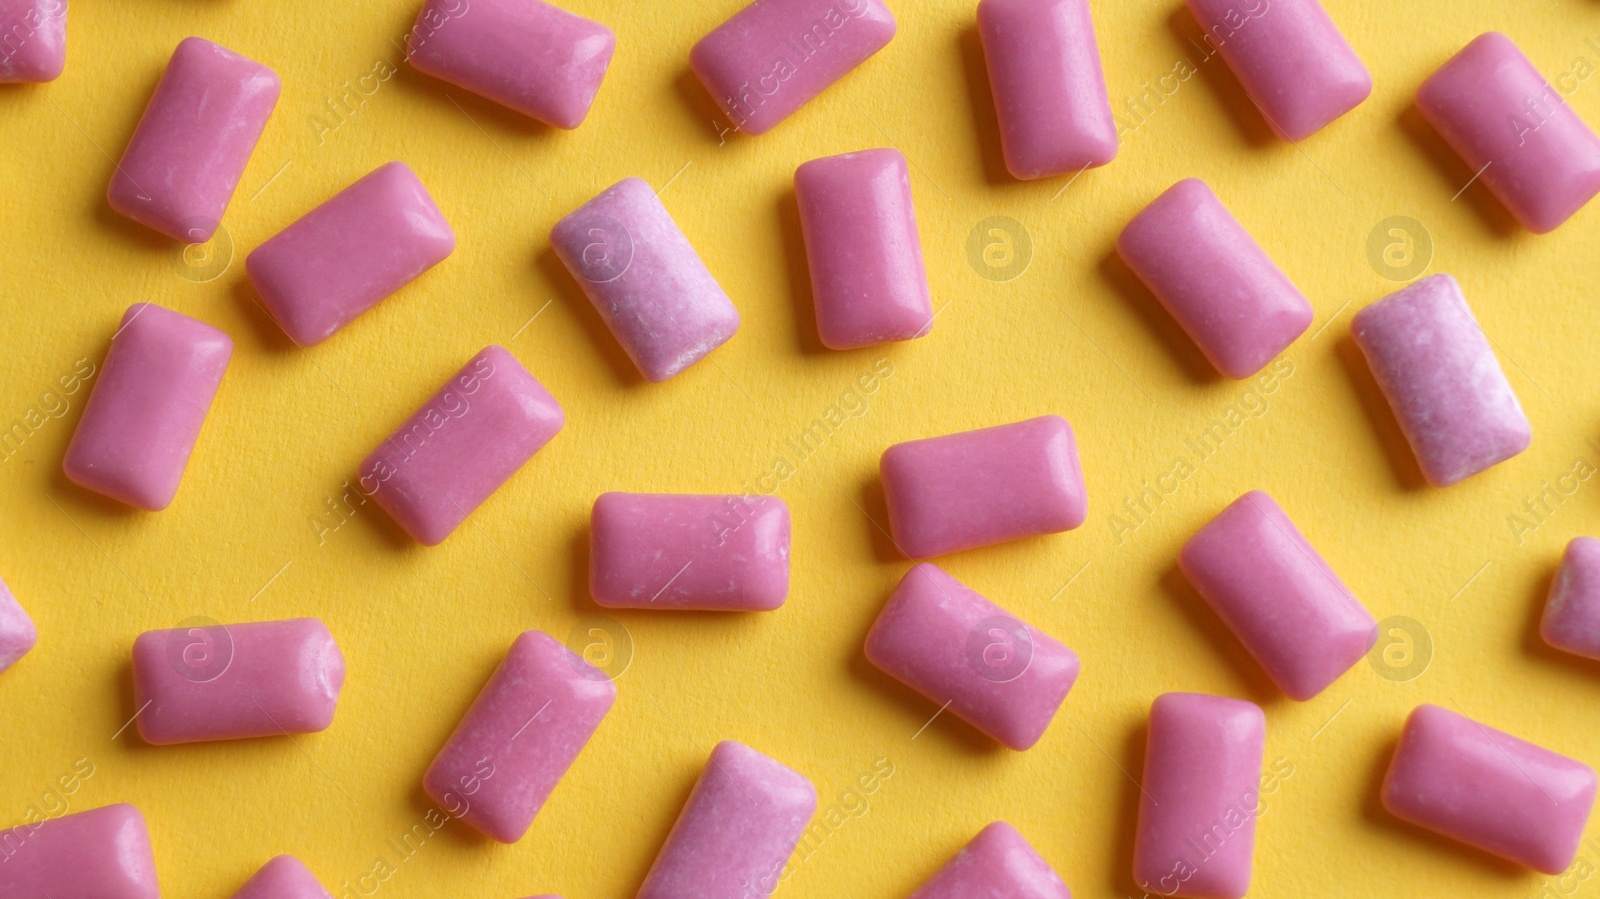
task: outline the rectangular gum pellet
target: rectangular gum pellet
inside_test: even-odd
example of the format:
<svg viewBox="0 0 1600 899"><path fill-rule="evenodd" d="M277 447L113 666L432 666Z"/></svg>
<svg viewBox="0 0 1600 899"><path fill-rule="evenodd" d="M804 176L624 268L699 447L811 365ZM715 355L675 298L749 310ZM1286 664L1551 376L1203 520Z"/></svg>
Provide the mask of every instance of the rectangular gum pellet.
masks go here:
<svg viewBox="0 0 1600 899"><path fill-rule="evenodd" d="M1372 91L1371 75L1318 0L1226 0L1187 0L1188 8L1206 34L1206 43L1219 52L1275 133L1292 142L1306 138L1363 102Z"/></svg>
<svg viewBox="0 0 1600 899"><path fill-rule="evenodd" d="M690 55L691 68L736 129L754 135L765 133L888 44L896 32L896 20L882 0L756 0L695 44Z"/></svg>
<svg viewBox="0 0 1600 899"><path fill-rule="evenodd" d="M331 724L345 676L344 658L330 631L319 619L297 619L222 625L205 619L192 620L173 629L146 631L135 640L133 651L133 678L138 731L146 742L159 745L311 733L324 730Z"/></svg>
<svg viewBox="0 0 1600 899"><path fill-rule="evenodd" d="M1541 620L1540 633L1546 643L1559 649L1592 659L1600 660L1600 540L1580 535L1569 542L1550 588ZM0 669L5 656L0 649Z"/></svg>
<svg viewBox="0 0 1600 899"><path fill-rule="evenodd" d="M1256 817L1261 807L1260 781L1265 739L1265 721L1262 709L1248 701L1195 693L1167 693L1157 697L1151 708L1133 864L1134 882L1145 891L1167 896L1242 899L1248 890L1252 871Z"/></svg>
<svg viewBox="0 0 1600 899"><path fill-rule="evenodd" d="M931 878L910 895L907 899L982 899L989 896L998 899L1071 899L1070 890L1058 875L1014 827L1004 821L995 821L982 830Z"/></svg>
<svg viewBox="0 0 1600 899"><path fill-rule="evenodd" d="M576 129L587 116L615 50L616 38L608 27L539 0L427 0L407 38L407 58L415 69L487 98L544 123L564 129Z"/></svg>
<svg viewBox="0 0 1600 899"><path fill-rule="evenodd" d="M929 562L914 566L901 580L867 635L864 653L873 664L936 703L947 704L951 712L1008 747L1022 752L1039 741L1078 677L1079 659L1067 646L1017 618Z"/></svg>
<svg viewBox="0 0 1600 899"><path fill-rule="evenodd" d="M264 865L231 899L333 899L309 869L295 857L281 854Z"/></svg>
<svg viewBox="0 0 1600 899"><path fill-rule="evenodd" d="M0 672L4 672L29 652L37 643L38 632L34 624L3 581L0 581Z"/></svg>
<svg viewBox="0 0 1600 899"><path fill-rule="evenodd" d="M367 310L450 255L455 246L455 234L415 173L402 162L390 162L367 174L259 246L246 257L246 272L265 306L292 341L304 347L320 343Z"/></svg>
<svg viewBox="0 0 1600 899"><path fill-rule="evenodd" d="M201 429L230 360L234 344L224 332L197 320L149 302L128 307L114 336L102 370L64 457L63 468L67 477L80 486L138 508L154 511L166 508L174 499Z"/></svg>
<svg viewBox="0 0 1600 899"><path fill-rule="evenodd" d="M778 886L780 876L818 805L817 791L804 776L748 746L726 740L714 747L707 763L637 895L637 899L703 899L726 896L754 899L770 896Z"/></svg>
<svg viewBox="0 0 1600 899"><path fill-rule="evenodd" d="M1508 37L1495 31L1480 35L1436 71L1419 88L1416 101L1421 114L1523 225L1537 234L1551 231L1573 215L1600 191L1600 137L1582 121L1564 97L1546 81Z"/></svg>
<svg viewBox="0 0 1600 899"><path fill-rule="evenodd" d="M1364 656L1377 639L1377 623L1268 494L1253 490L1237 499L1188 540L1180 552L1179 565L1186 577L1284 693L1301 702L1313 698Z"/></svg>
<svg viewBox="0 0 1600 899"><path fill-rule="evenodd" d="M424 790L445 810L496 841L513 844L523 836L559 782L604 719L617 695L612 679L543 632L532 630L520 634L424 775Z"/></svg>
<svg viewBox="0 0 1600 899"><path fill-rule="evenodd" d="M4 40L0 40L0 83L40 83L53 81L65 68L67 0L0 0L0 25L4 30Z"/></svg>
<svg viewBox="0 0 1600 899"><path fill-rule="evenodd" d="M1060 416L1048 415L1014 423L897 444L884 452L879 466L894 543L909 558L922 559L987 545L1068 530L1081 526L1087 514L1087 500L1073 429Z"/></svg>
<svg viewBox="0 0 1600 899"><path fill-rule="evenodd" d="M1523 452L1531 443L1531 428L1519 402L1453 276L1437 274L1422 279L1360 310L1352 319L1352 332L1414 453L1425 478L1435 486L1448 486Z"/></svg>
<svg viewBox="0 0 1600 899"><path fill-rule="evenodd" d="M933 322L929 285L913 206L907 161L896 149L873 149L811 160L798 167L794 179L820 338L830 349L849 349L920 337L928 332Z"/></svg>
<svg viewBox="0 0 1600 899"><path fill-rule="evenodd" d="M126 804L114 804L54 819L21 824L0 832L0 896L32 899L36 897L93 897L97 899L160 899L154 859L145 819L136 807Z"/></svg>
<svg viewBox="0 0 1600 899"><path fill-rule="evenodd" d="M1002 151L1008 171L1019 180L1078 172L1108 163L1117 155L1118 133L1110 106L1088 2L1084 0L981 0L977 8L977 21L1001 135Z"/></svg>
<svg viewBox="0 0 1600 899"><path fill-rule="evenodd" d="M692 365L733 336L740 324L739 314L649 185L638 178L627 178L609 188L557 223L551 234L552 247L646 380L662 382Z"/></svg>
<svg viewBox="0 0 1600 899"><path fill-rule="evenodd" d="M1118 254L1176 320L1213 365L1228 378L1243 379L1255 374L1297 339L1311 323L1314 314L1310 303L1203 182L1190 177L1172 186L1132 219L1116 240Z"/></svg>
<svg viewBox="0 0 1600 899"><path fill-rule="evenodd" d="M504 348L490 345L475 356L364 461L360 470L360 492L375 499L410 536L426 545L437 545L558 433L564 424L564 411L546 389Z"/></svg>
<svg viewBox="0 0 1600 899"><path fill-rule="evenodd" d="M596 499L591 519L590 590L597 605L610 608L768 611L780 608L786 597L789 583L791 520L787 505L773 496L644 494L608 492Z"/></svg>
<svg viewBox="0 0 1600 899"><path fill-rule="evenodd" d="M1597 776L1588 765L1483 725L1449 709L1426 704L1416 707L1408 717L1382 787L1382 805L1396 817L1549 875L1561 874L1573 861L1595 798Z"/></svg>
<svg viewBox="0 0 1600 899"><path fill-rule="evenodd" d="M205 243L215 232L280 95L281 81L272 70L203 38L188 37L178 45L116 169L108 191L108 204L120 214L185 243Z"/></svg>

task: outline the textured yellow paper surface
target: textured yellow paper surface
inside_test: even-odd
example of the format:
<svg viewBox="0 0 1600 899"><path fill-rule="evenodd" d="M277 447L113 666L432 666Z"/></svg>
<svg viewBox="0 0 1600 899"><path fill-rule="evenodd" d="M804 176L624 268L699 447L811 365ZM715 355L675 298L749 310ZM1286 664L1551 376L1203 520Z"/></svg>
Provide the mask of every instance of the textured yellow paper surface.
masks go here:
<svg viewBox="0 0 1600 899"><path fill-rule="evenodd" d="M165 896L227 896L273 854L299 855L337 895L618 898L635 892L713 744L726 737L750 743L811 777L825 808L780 897L903 897L991 819L1014 822L1081 897L1139 896L1128 874L1148 703L1163 690L1214 691L1263 703L1274 777L1259 827L1253 897L1534 896L1546 888L1600 893L1586 866L1564 882L1517 870L1393 820L1377 804L1378 785L1406 711L1434 701L1591 763L1600 762L1600 667L1545 649L1535 633L1544 594L1565 541L1600 528L1594 356L1600 210L1590 207L1550 236L1516 230L1472 179L1411 110L1418 82L1480 31L1506 30L1589 123L1600 119L1600 5L1584 1L1327 4L1377 81L1369 101L1301 146L1274 140L1219 59L1205 60L1179 2L1095 3L1096 28L1124 141L1114 164L1067 178L1020 184L1004 176L971 2L895 2L901 32L888 48L767 136L721 135L686 55L743 0L687 4L566 0L616 30L620 47L588 123L572 134L545 128L407 69L398 48L417 3L74 2L66 73L53 85L0 88L1 418L39 425L0 465L0 573L40 625L39 648L0 679L0 820L60 812L51 787L87 759L70 809L133 801L148 815ZM907 564L886 541L876 459L890 443L1058 412L1077 428L1091 503L1080 531L940 559L955 576L1075 648L1083 676L1043 741L1023 755L995 747L937 707L874 671L860 653L866 630ZM522 842L501 847L452 822L405 857L392 844L430 815L420 775L518 632L533 627L628 656L616 706ZM1373 229L1390 216L1408 216L1431 236L1427 269L1458 276L1535 427L1526 454L1453 488L1426 488L1347 331L1351 313L1399 286L1379 265L1406 263L1404 241ZM1281 697L1174 569L1184 537L1250 487L1270 491L1378 619L1404 616L1413 635L1303 705ZM603 490L726 492L755 489L783 458L794 464L778 491L794 510L794 580L788 604L771 615L613 614L597 624L585 582L589 504ZM326 620L346 653L350 673L333 727L320 735L181 747L144 747L132 727L129 651L136 634L199 616L227 622L309 615ZM226 329L237 349L174 506L156 515L128 511L65 482L59 463L93 381L67 396L75 365L98 366L124 307L153 300ZM475 352L491 342L506 345L567 408L567 428L440 547L416 547L374 505L332 509L363 456ZM104 188L173 47L196 33L274 67L285 91L224 221L231 244L175 256L171 244L108 210ZM1221 381L1113 256L1114 235L1159 190L1186 175L1203 177L1312 301L1317 319L1266 383ZM320 347L294 348L253 300L243 254L339 189L391 158L414 166L459 234L457 253ZM708 360L662 386L643 383L548 248L550 226L607 185L632 174L649 180L743 314L743 330ZM791 180L799 162L878 145L907 155L938 320L928 338L877 350L829 353L817 342ZM790 447L833 414L803 458ZM1600 839L1579 854L1600 865Z"/></svg>

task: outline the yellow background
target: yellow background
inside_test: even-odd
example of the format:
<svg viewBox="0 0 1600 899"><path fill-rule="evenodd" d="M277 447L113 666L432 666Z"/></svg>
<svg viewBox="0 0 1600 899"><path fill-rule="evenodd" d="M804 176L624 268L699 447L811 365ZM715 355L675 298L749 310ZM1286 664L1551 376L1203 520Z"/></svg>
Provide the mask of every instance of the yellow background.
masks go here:
<svg viewBox="0 0 1600 899"><path fill-rule="evenodd" d="M99 365L124 307L152 300L224 328L237 349L174 506L156 514L128 511L65 482L59 465L87 391L0 466L0 572L41 628L39 647L0 680L0 820L17 823L80 758L95 770L69 800L74 811L129 800L148 816L165 896L227 896L273 854L295 853L341 896L431 807L418 788L423 771L518 631L538 627L563 639L598 610L586 596L589 505L601 491L738 492L881 358L894 372L779 491L794 511L793 586L774 614L611 614L612 640L634 647L614 709L521 843L501 847L453 822L380 884L378 896L631 897L714 743L738 738L807 774L828 804L853 809L786 879L780 897L896 897L908 893L991 819L1015 823L1081 897L1138 896L1128 873L1148 702L1166 690L1208 691L1258 700L1268 712L1268 757L1291 765L1259 824L1253 896L1537 895L1547 881L1393 820L1377 806L1377 788L1406 711L1431 700L1593 764L1600 761L1600 667L1542 647L1536 621L1562 545L1599 525L1600 481L1589 479L1519 542L1507 519L1556 478L1599 463L1594 343L1600 210L1592 206L1546 237L1516 230L1480 183L1451 199L1471 177L1410 107L1418 82L1480 31L1505 30L1552 80L1583 57L1600 66L1600 4L1587 0L1327 3L1377 82L1368 102L1299 146L1273 139L1220 60L1204 61L1179 2L1093 5L1112 103L1126 127L1117 160L1080 176L1019 184L1004 175L971 2L893 2L901 31L885 50L768 135L719 139L711 104L686 66L689 47L744 3L564 2L615 29L620 46L588 122L571 134L548 129L407 69L398 47L417 2L74 2L66 72L55 84L0 89L1 421L25 416L81 357ZM1026 754L1003 750L946 715L912 740L937 707L874 671L860 653L865 632L907 564L885 540L876 459L890 443L1059 412L1078 430L1091 509L1081 530L939 559L952 574L1077 650L1084 673L1046 737ZM1368 232L1395 214L1421 222L1435 245L1429 270L1458 276L1532 420L1536 440L1524 455L1451 489L1426 488L1347 331L1351 313L1398 287L1368 261ZM1173 568L1180 543L1224 504L1251 487L1272 493L1378 619L1407 615L1432 637L1432 662L1418 679L1397 683L1364 661L1308 704L1282 698ZM232 263L214 281L189 280L167 241L109 211L104 188L173 47L196 33L274 67L284 93L225 218ZM332 728L312 736L158 748L116 731L133 714L128 655L136 634L199 615L230 622L308 615L326 620L346 653L350 672ZM506 345L565 405L567 428L440 547L414 546L370 503L335 531L328 503L367 453L471 355L490 342ZM1203 177L1312 301L1317 321L1284 355L1293 372L1269 395L1220 379L1113 256L1114 235L1159 190L1189 175ZM459 234L456 254L318 348L294 348L255 303L241 265L248 250L364 173L393 158L416 169ZM808 158L886 145L907 155L938 319L930 337L877 350L826 352L815 337L791 172ZM668 384L644 384L548 248L549 227L601 189L630 174L649 180L744 316L735 339ZM1112 524L1114 510L1166 472L1232 404L1243 423L1130 534ZM1033 241L1032 263L1013 281L985 279L966 249L974 225L997 214L1023 222ZM328 99L390 66L399 69L332 129ZM1142 117L1129 101L1186 62L1197 71ZM1567 79L1570 104L1600 124L1600 79ZM844 793L883 758L894 772L862 800ZM1580 857L1600 863L1595 827Z"/></svg>

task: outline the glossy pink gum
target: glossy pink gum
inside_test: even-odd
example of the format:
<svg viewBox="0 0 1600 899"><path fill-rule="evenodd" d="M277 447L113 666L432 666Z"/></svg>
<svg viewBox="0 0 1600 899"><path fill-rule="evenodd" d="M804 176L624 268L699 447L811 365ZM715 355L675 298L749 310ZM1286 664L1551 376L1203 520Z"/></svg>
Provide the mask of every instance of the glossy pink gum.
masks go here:
<svg viewBox="0 0 1600 899"><path fill-rule="evenodd" d="M292 856L282 855L272 859L263 866L231 899L333 899L329 893L302 862Z"/></svg>
<svg viewBox="0 0 1600 899"><path fill-rule="evenodd" d="M770 896L777 887L782 872L815 811L819 797L807 778L752 748L729 740L716 746L637 895L637 899L702 899L725 896L753 899Z"/></svg>
<svg viewBox="0 0 1600 899"><path fill-rule="evenodd" d="M1247 701L1195 693L1165 693L1152 703L1133 865L1134 881L1141 889L1166 896L1242 899L1250 885L1266 725L1261 708Z"/></svg>
<svg viewBox="0 0 1600 899"><path fill-rule="evenodd" d="M1079 675L1079 660L1070 648L1012 615L930 563L915 565L902 579L866 636L865 654L874 665L950 711L994 739L1017 751L1027 750L1041 738Z"/></svg>
<svg viewBox="0 0 1600 899"><path fill-rule="evenodd" d="M616 698L616 687L608 676L541 631L531 630L521 633L424 775L424 790L447 812L501 843L514 843L524 835L558 783L599 726Z"/></svg>
<svg viewBox="0 0 1600 899"><path fill-rule="evenodd" d="M922 559L973 548L1078 528L1086 518L1087 498L1072 428L1059 416L1049 415L1009 424L897 444L884 452L879 465L894 543L909 558Z"/></svg>
<svg viewBox="0 0 1600 899"><path fill-rule="evenodd" d="M264 305L291 339L300 346L317 345L367 310L449 256L455 247L455 235L417 176L402 162L390 162L372 171L259 246L246 257L246 270Z"/></svg>
<svg viewBox="0 0 1600 899"><path fill-rule="evenodd" d="M63 468L67 477L79 486L133 506L152 511L164 509L173 501L203 424L231 358L233 343L226 334L207 324L155 304L143 303L128 307L113 338L102 370L64 457Z"/></svg>
<svg viewBox="0 0 1600 899"><path fill-rule="evenodd" d="M592 515L589 592L598 605L609 608L768 611L782 607L789 587L791 522L787 504L773 496L644 494L608 492L596 499Z"/></svg>
<svg viewBox="0 0 1600 899"><path fill-rule="evenodd" d="M1225 376L1241 380L1256 373L1297 339L1313 321L1313 307L1204 183L1192 178L1180 181L1153 201L1124 228L1117 240L1118 254L1195 342L1205 356Z"/></svg>
<svg viewBox="0 0 1600 899"><path fill-rule="evenodd" d="M795 188L812 286L819 335L823 344L832 349L850 349L923 336L933 326L930 292L913 205L907 164L904 156L894 149L874 149L812 160L799 166L795 174Z"/></svg>
<svg viewBox="0 0 1600 899"><path fill-rule="evenodd" d="M1585 764L1488 727L1450 710L1426 703L1414 709L1407 719L1382 787L1382 805L1396 817L1546 874L1561 874L1573 861L1596 795L1596 774Z"/></svg>
<svg viewBox="0 0 1600 899"><path fill-rule="evenodd" d="M1087 0L981 0L977 8L977 20L1001 135L1003 153L1007 169L1017 179L1031 179L1073 173L1109 163L1117 154L1118 140Z"/></svg>
<svg viewBox="0 0 1600 899"><path fill-rule="evenodd" d="M114 173L107 194L112 209L163 234L190 244L204 243L213 236L280 95L281 82L273 70L202 38L188 37L178 45Z"/></svg>
<svg viewBox="0 0 1600 899"><path fill-rule="evenodd" d="M38 632L33 622L4 583L0 580L0 672L4 672L34 648L37 642Z"/></svg>
<svg viewBox="0 0 1600 899"><path fill-rule="evenodd" d="M115 804L37 823L22 823L0 833L0 896L28 899L39 897L110 899L160 899L154 859L145 819L136 807L126 804Z"/></svg>
<svg viewBox="0 0 1600 899"><path fill-rule="evenodd" d="M664 381L693 364L733 336L740 324L739 314L648 184L630 177L609 188L559 222L551 232L552 247L645 378L653 382Z"/></svg>
<svg viewBox="0 0 1600 899"><path fill-rule="evenodd" d="M1306 138L1363 102L1372 92L1372 76L1317 0L1187 0L1188 8L1207 35L1206 43L1218 51L1276 134L1292 142Z"/></svg>
<svg viewBox="0 0 1600 899"><path fill-rule="evenodd" d="M1014 827L1002 820L988 825L931 878L911 894L907 899L1071 899L1071 892L1058 875Z"/></svg>
<svg viewBox="0 0 1600 899"><path fill-rule="evenodd" d="M1569 542L1549 592L1540 627L1541 636L1552 647L1600 661L1600 540L1580 535ZM0 649L0 670L3 670L4 652Z"/></svg>
<svg viewBox="0 0 1600 899"><path fill-rule="evenodd" d="M376 500L407 533L424 545L438 545L560 431L565 413L547 390L504 348L490 345L473 358L362 463L359 483L362 492Z"/></svg>
<svg viewBox="0 0 1600 899"><path fill-rule="evenodd" d="M330 726L345 677L344 658L327 626L313 617L286 620L223 625L217 624L145 632L136 639L133 650L134 697L139 734L148 743L160 745L320 732Z"/></svg>
<svg viewBox="0 0 1600 899"><path fill-rule="evenodd" d="M1469 308L1457 282L1446 273L1427 277L1362 309L1352 319L1351 330L1414 453L1425 478L1436 486L1449 486L1523 452L1531 443L1531 427L1488 341Z"/></svg>
<svg viewBox="0 0 1600 899"><path fill-rule="evenodd" d="M690 54L691 68L736 129L754 135L765 133L887 45L896 32L896 20L882 0L756 0L695 44Z"/></svg>
<svg viewBox="0 0 1600 899"><path fill-rule="evenodd" d="M1480 35L1429 77L1418 90L1416 102L1421 114L1525 227L1536 233L1547 233L1566 221L1600 191L1600 137L1580 119L1562 95L1549 85L1509 38L1495 31Z"/></svg>
<svg viewBox="0 0 1600 899"><path fill-rule="evenodd" d="M0 28L6 40L0 42L0 83L39 83L53 81L65 69L67 0L0 0Z"/></svg>
<svg viewBox="0 0 1600 899"><path fill-rule="evenodd" d="M1377 639L1377 623L1268 494L1251 490L1232 503L1186 542L1179 555L1179 568L1285 694L1302 702L1315 696L1365 656Z"/></svg>
<svg viewBox="0 0 1600 899"><path fill-rule="evenodd" d="M587 116L615 50L616 38L608 27L539 0L427 0L407 40L408 61L420 71L480 95L547 124L565 129L576 129Z"/></svg>

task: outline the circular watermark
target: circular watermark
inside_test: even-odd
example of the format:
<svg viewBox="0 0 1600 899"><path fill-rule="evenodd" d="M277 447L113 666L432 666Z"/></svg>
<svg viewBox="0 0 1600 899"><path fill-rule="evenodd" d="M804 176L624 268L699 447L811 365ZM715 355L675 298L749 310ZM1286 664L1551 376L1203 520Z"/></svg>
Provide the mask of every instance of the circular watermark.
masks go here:
<svg viewBox="0 0 1600 899"><path fill-rule="evenodd" d="M968 235L967 252L970 266L982 277L995 282L1006 282L1021 276L1030 265L1033 254L1033 243L1029 231L1018 220L1005 216L990 216L977 223Z"/></svg>
<svg viewBox="0 0 1600 899"><path fill-rule="evenodd" d="M1412 280L1423 273L1432 261L1433 245L1430 233L1419 221L1406 216L1391 216L1379 222L1368 235L1366 246L1369 263L1375 272L1388 280L1400 282Z"/></svg>
<svg viewBox="0 0 1600 899"><path fill-rule="evenodd" d="M968 633L965 647L968 665L983 678L998 683L1007 683L1020 678L1028 669L1033 658L1034 644L1026 624L1008 616L996 616L980 620Z"/></svg>
<svg viewBox="0 0 1600 899"><path fill-rule="evenodd" d="M166 658L171 668L182 678L197 683L208 683L216 680L226 673L233 659L233 642L227 628L213 619L197 616L186 619L169 632L166 645Z"/></svg>
<svg viewBox="0 0 1600 899"><path fill-rule="evenodd" d="M186 280L202 283L212 281L221 276L228 270L234 255L234 246L230 232L219 223L203 219L193 219L180 223L179 229L186 237L183 242L175 243L169 248L169 258L175 271ZM188 242L207 234L211 235L202 242Z"/></svg>
<svg viewBox="0 0 1600 899"><path fill-rule="evenodd" d="M565 646L574 654L573 667L579 674L592 679L608 678L614 680L618 678L626 671L633 657L634 646L631 634L625 626L616 620L602 616L592 616L579 621L568 634ZM587 664L578 665L578 659Z"/></svg>
<svg viewBox="0 0 1600 899"><path fill-rule="evenodd" d="M1421 622L1405 616L1390 616L1377 624L1377 641L1368 652L1366 658L1375 671L1386 680L1403 683L1417 679L1425 672L1431 662L1433 651L1431 635Z"/></svg>
<svg viewBox="0 0 1600 899"><path fill-rule="evenodd" d="M634 247L630 232L618 220L599 213L594 213L584 217L577 225L584 242L578 261L580 273L586 280L596 283L607 283L616 280L626 273L633 259Z"/></svg>

